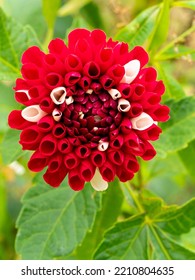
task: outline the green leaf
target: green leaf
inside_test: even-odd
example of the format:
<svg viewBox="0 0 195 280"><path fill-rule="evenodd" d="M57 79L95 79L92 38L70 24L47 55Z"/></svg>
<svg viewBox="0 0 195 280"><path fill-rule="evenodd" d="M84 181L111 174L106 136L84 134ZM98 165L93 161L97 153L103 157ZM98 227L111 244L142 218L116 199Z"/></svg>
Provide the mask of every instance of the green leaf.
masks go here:
<svg viewBox="0 0 195 280"><path fill-rule="evenodd" d="M25 49L32 45L40 45L34 33L30 27L23 27L11 18L6 17L2 9L0 7L0 80L12 80L19 76L20 76L20 62L21 56Z"/></svg>
<svg viewBox="0 0 195 280"><path fill-rule="evenodd" d="M195 10L195 1L175 1L173 4L173 6L179 7L183 7L188 8L194 10Z"/></svg>
<svg viewBox="0 0 195 280"><path fill-rule="evenodd" d="M159 12L155 25L154 29L150 37L149 38L148 49L152 54L156 52L156 51L166 40L168 34L170 18L170 5L172 1L173 0L164 0ZM163 25L162 23L163 21Z"/></svg>
<svg viewBox="0 0 195 280"><path fill-rule="evenodd" d="M178 153L181 159L189 174L195 183L195 176L194 167L195 151L195 140L191 142L190 142L187 148L179 151Z"/></svg>
<svg viewBox="0 0 195 280"><path fill-rule="evenodd" d="M175 59L182 58L188 60L195 60L195 50L183 45L175 45L174 47L166 49L168 50L164 52L155 57L158 61L160 60L164 60Z"/></svg>
<svg viewBox="0 0 195 280"><path fill-rule="evenodd" d="M160 79L162 79L165 85L166 91L165 95L163 97L163 101L170 99L180 99L186 96L183 88L180 84L171 74L169 69L165 66L164 67L159 64L156 64L156 68L157 67Z"/></svg>
<svg viewBox="0 0 195 280"><path fill-rule="evenodd" d="M4 164L9 164L17 159L26 153L26 151L23 151L21 147L18 142L19 142L19 139L20 131L11 129L8 129L4 136L3 141L1 145L1 153Z"/></svg>
<svg viewBox="0 0 195 280"><path fill-rule="evenodd" d="M65 16L73 14L73 15L77 13L80 9L90 2L92 1L90 0L79 0L81 1L74 0L70 0L62 6L59 10L58 12L58 16Z"/></svg>
<svg viewBox="0 0 195 280"><path fill-rule="evenodd" d="M151 197L146 197L143 202L146 212L133 217L118 223L105 234L104 240L98 249L95 254L95 259L99 260L101 259L128 260L126 259L143 260L153 259L156 260L181 260L185 259L190 260L195 259L195 253L187 249L177 242L177 238L174 238L174 233L177 236L189 231L191 228L195 226L195 216L194 211L195 203L195 199L181 207L171 206L163 206L162 202L159 198ZM146 207L146 205L150 205L150 207Z"/></svg>
<svg viewBox="0 0 195 280"><path fill-rule="evenodd" d="M93 190L89 185L85 186L84 191L76 192L69 187L60 187L55 189L43 183L42 185L39 183L26 193L22 201L23 205L22 210L18 219L17 224L18 232L16 242L16 249L23 259L54 259L69 255L83 240L87 232L92 228L96 213L100 207L101 195Z"/></svg>
<svg viewBox="0 0 195 280"><path fill-rule="evenodd" d="M174 152L178 151L187 147L188 143L195 139L195 129L194 131L195 123L195 97L188 97L175 101L166 102L170 109L170 120L162 125L163 132L160 137L160 139L153 144L156 149L159 156L165 157L167 153Z"/></svg>
<svg viewBox="0 0 195 280"><path fill-rule="evenodd" d="M139 14L132 22L120 30L115 37L116 40L127 42L129 44L130 48L132 48L137 45L143 45L146 40L151 33L154 27L154 23L157 16L159 10L158 6L156 6L148 9Z"/></svg>
<svg viewBox="0 0 195 280"><path fill-rule="evenodd" d="M53 28L54 26L57 13L58 10L60 6L61 2L61 0L57 0L53 1L54 0L42 0L43 11L43 15L44 15L47 22L49 28Z"/></svg>
<svg viewBox="0 0 195 280"><path fill-rule="evenodd" d="M102 207L101 209L97 214L93 228L86 236L84 241L78 249L76 253L76 259L91 259L95 249L96 249L97 245L102 241L105 230L106 230L115 223L117 219L120 214L121 207L124 199L123 193L119 185L117 180L116 179L113 183L109 183L109 188L103 193L102 200Z"/></svg>

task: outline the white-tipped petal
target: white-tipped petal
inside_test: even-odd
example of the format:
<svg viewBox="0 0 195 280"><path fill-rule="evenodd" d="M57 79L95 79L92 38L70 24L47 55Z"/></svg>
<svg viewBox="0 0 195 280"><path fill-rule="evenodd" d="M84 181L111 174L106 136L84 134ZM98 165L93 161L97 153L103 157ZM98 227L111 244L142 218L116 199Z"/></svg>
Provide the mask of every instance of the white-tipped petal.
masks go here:
<svg viewBox="0 0 195 280"><path fill-rule="evenodd" d="M84 118L84 114L81 110L79 113L79 118L82 119Z"/></svg>
<svg viewBox="0 0 195 280"><path fill-rule="evenodd" d="M53 89L50 95L51 98L54 103L58 105L64 103L66 95L66 89L63 87L58 87L54 89Z"/></svg>
<svg viewBox="0 0 195 280"><path fill-rule="evenodd" d="M28 99L30 100L31 98L28 92L28 90L18 90L15 92L21 92L25 93Z"/></svg>
<svg viewBox="0 0 195 280"><path fill-rule="evenodd" d="M29 106L24 109L23 109L21 114L24 119L31 122L37 122L43 117L48 114L40 109L39 105L32 105L30 106Z"/></svg>
<svg viewBox="0 0 195 280"><path fill-rule="evenodd" d="M67 105L68 105L74 102L74 100L72 96L69 96L65 98L65 101Z"/></svg>
<svg viewBox="0 0 195 280"><path fill-rule="evenodd" d="M103 179L97 167L94 175L94 176L90 182L93 188L97 191L103 191L107 189L108 187L108 182L107 182L104 180Z"/></svg>
<svg viewBox="0 0 195 280"><path fill-rule="evenodd" d="M108 91L108 92L114 100L115 100L121 97L121 93L116 89L112 89Z"/></svg>
<svg viewBox="0 0 195 280"><path fill-rule="evenodd" d="M132 128L134 129L141 130L141 131L146 129L153 125L154 121L153 120L148 114L143 112L140 116L136 117L131 119L132 124Z"/></svg>
<svg viewBox="0 0 195 280"><path fill-rule="evenodd" d="M100 140L97 148L98 148L99 151L104 151L108 149L109 143L110 142L105 142Z"/></svg>
<svg viewBox="0 0 195 280"><path fill-rule="evenodd" d="M55 108L52 113L53 119L57 122L59 122L62 116L62 112Z"/></svg>
<svg viewBox="0 0 195 280"><path fill-rule="evenodd" d="M85 92L88 94L92 94L93 92L93 90L91 89L89 89Z"/></svg>
<svg viewBox="0 0 195 280"><path fill-rule="evenodd" d="M126 83L130 84L137 76L140 70L140 61L135 59L136 60L133 60L124 65L125 70L125 74L121 81L121 83Z"/></svg>
<svg viewBox="0 0 195 280"><path fill-rule="evenodd" d="M121 112L128 112L130 110L131 106L129 101L125 99L121 98L120 98L118 102L118 110Z"/></svg>

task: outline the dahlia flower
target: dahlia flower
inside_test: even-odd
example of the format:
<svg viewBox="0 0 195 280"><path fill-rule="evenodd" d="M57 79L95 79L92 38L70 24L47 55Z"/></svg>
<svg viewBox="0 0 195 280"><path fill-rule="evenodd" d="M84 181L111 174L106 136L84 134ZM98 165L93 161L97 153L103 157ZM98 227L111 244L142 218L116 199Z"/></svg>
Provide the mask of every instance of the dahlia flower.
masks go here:
<svg viewBox="0 0 195 280"><path fill-rule="evenodd" d="M148 55L142 47L138 46L129 51L126 43L114 41L111 39L107 40L104 32L100 30L89 31L85 29L77 29L69 33L67 46L61 39L55 39L51 41L48 47L50 53L46 54L37 47L33 46L26 50L22 57L22 66L21 70L22 78L18 78L14 87L16 100L24 106L22 110L15 110L10 113L8 121L11 128L22 130L19 141L23 149L34 151L27 165L31 171L38 172L47 167L46 171L43 176L45 181L53 187L58 187L67 174L70 187L77 191L83 189L85 182L91 182L92 187L96 190L105 190L108 186L108 182L113 181L116 175L123 182L132 179L135 173L139 170L138 157L148 160L152 159L156 153L150 142L158 139L161 132L157 122L163 122L168 120L169 108L160 104L161 97L165 90L163 82L156 80L157 76L156 70L151 67L145 67L148 61Z"/></svg>

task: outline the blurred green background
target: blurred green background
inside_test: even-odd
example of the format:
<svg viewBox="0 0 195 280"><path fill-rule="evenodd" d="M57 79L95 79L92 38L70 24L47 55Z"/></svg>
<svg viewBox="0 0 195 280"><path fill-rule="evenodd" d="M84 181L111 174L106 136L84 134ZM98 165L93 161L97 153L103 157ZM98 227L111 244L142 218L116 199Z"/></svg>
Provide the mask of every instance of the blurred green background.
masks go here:
<svg viewBox="0 0 195 280"><path fill-rule="evenodd" d="M79 0L61 1L61 8L59 9L53 32L52 23L48 23L44 17L45 11L42 7L42 0L0 0L0 5L8 16L10 16L23 25L31 25L36 32L41 43L46 46L51 37L59 37L65 39L68 32L75 27L100 28L104 30L108 37L115 35L119 29L125 26L142 11L150 6L155 5L161 2L156 0L131 0L110 0L106 1L102 0L91 1L87 0ZM29 156L28 152L22 155L15 164L7 165L3 161L1 154L0 157L0 259L17 259L18 257L15 252L14 243L16 232L15 223L21 208L20 200L24 192L31 187L31 182L34 175L28 171L26 167ZM163 159L156 157L152 162L142 163L142 177L143 185L161 197L169 204L179 204L183 203L195 195L195 179L193 169L191 173L187 172L186 166L181 159L185 156L185 152L181 154L175 153L169 155ZM195 81L194 77L195 69L195 65L190 55L186 55L176 60L166 61L166 70L173 75L182 86L187 96L195 95ZM14 100L13 84L9 82L0 82L0 145L7 129L7 117L10 111L20 107ZM168 41L172 40L191 26L195 18L195 12L186 8L173 7L171 11L170 29L169 30ZM184 39L183 45L195 49L195 31ZM195 243L195 230L187 235L191 243ZM194 143L191 144L192 156L195 154ZM136 183L137 178L133 179Z"/></svg>

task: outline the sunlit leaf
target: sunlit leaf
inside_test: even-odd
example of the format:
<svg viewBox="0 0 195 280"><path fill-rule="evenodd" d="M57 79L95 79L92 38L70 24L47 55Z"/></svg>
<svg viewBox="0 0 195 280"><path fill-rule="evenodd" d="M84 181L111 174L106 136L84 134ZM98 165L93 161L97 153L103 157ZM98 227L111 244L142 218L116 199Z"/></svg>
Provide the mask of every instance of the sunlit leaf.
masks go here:
<svg viewBox="0 0 195 280"><path fill-rule="evenodd" d="M195 1L174 1L173 6L182 7L188 8L194 10L195 10Z"/></svg>
<svg viewBox="0 0 195 280"><path fill-rule="evenodd" d="M16 249L23 259L54 259L68 255L81 243L89 229L93 226L95 216L100 206L100 201L101 195L95 192L88 184L83 191L77 192L73 191L70 187L66 187L62 186L56 189L53 188L43 183L39 183L26 193L23 199L23 204L22 211L17 222L18 232L16 242Z"/></svg>
<svg viewBox="0 0 195 280"><path fill-rule="evenodd" d="M146 208L146 213L138 215L117 224L105 234L104 240L98 249L95 254L95 259L111 259L118 260L120 259L125 260L129 259L140 260L146 260L150 259L159 260L184 260L182 259L190 260L195 259L195 252L191 251L180 244L173 238L174 234L179 235L190 230L190 228L195 227L195 214L193 210L195 206L195 199L186 204L182 207L170 206L171 207L163 206L161 200L157 198L147 198L145 204L151 206Z"/></svg>
<svg viewBox="0 0 195 280"><path fill-rule="evenodd" d="M0 7L0 80L12 80L19 76L20 76L19 67L20 69L20 62L21 56L25 49L26 49L33 44L36 45L40 45L34 33L30 27L23 27L12 19L11 18L7 18Z"/></svg>
<svg viewBox="0 0 195 280"><path fill-rule="evenodd" d="M83 7L90 2L92 1L90 0L79 0L81 1L74 0L70 0L64 4L59 10L58 12L58 16L64 16L75 14Z"/></svg>
<svg viewBox="0 0 195 280"><path fill-rule="evenodd" d="M154 29L149 38L148 49L152 54L156 52L156 51L166 40L168 34L170 17L170 12L169 14L170 6L172 0L164 0L159 12ZM162 23L163 21L163 25Z"/></svg>
<svg viewBox="0 0 195 280"><path fill-rule="evenodd" d="M186 97L178 101L174 101L167 103L170 108L170 116L171 116L170 120L162 125L163 131L161 135L159 140L153 143L153 144L156 149L159 156L166 156L166 154L171 152L175 152L187 147L188 143L195 139L195 129L194 131L195 123L195 97Z"/></svg>
<svg viewBox="0 0 195 280"><path fill-rule="evenodd" d="M133 21L123 28L116 34L115 39L121 41L127 42L129 44L130 48L132 48L137 45L143 45L146 40L151 33L154 27L154 23L158 13L159 9L157 6L148 9L144 11L136 17Z"/></svg>

